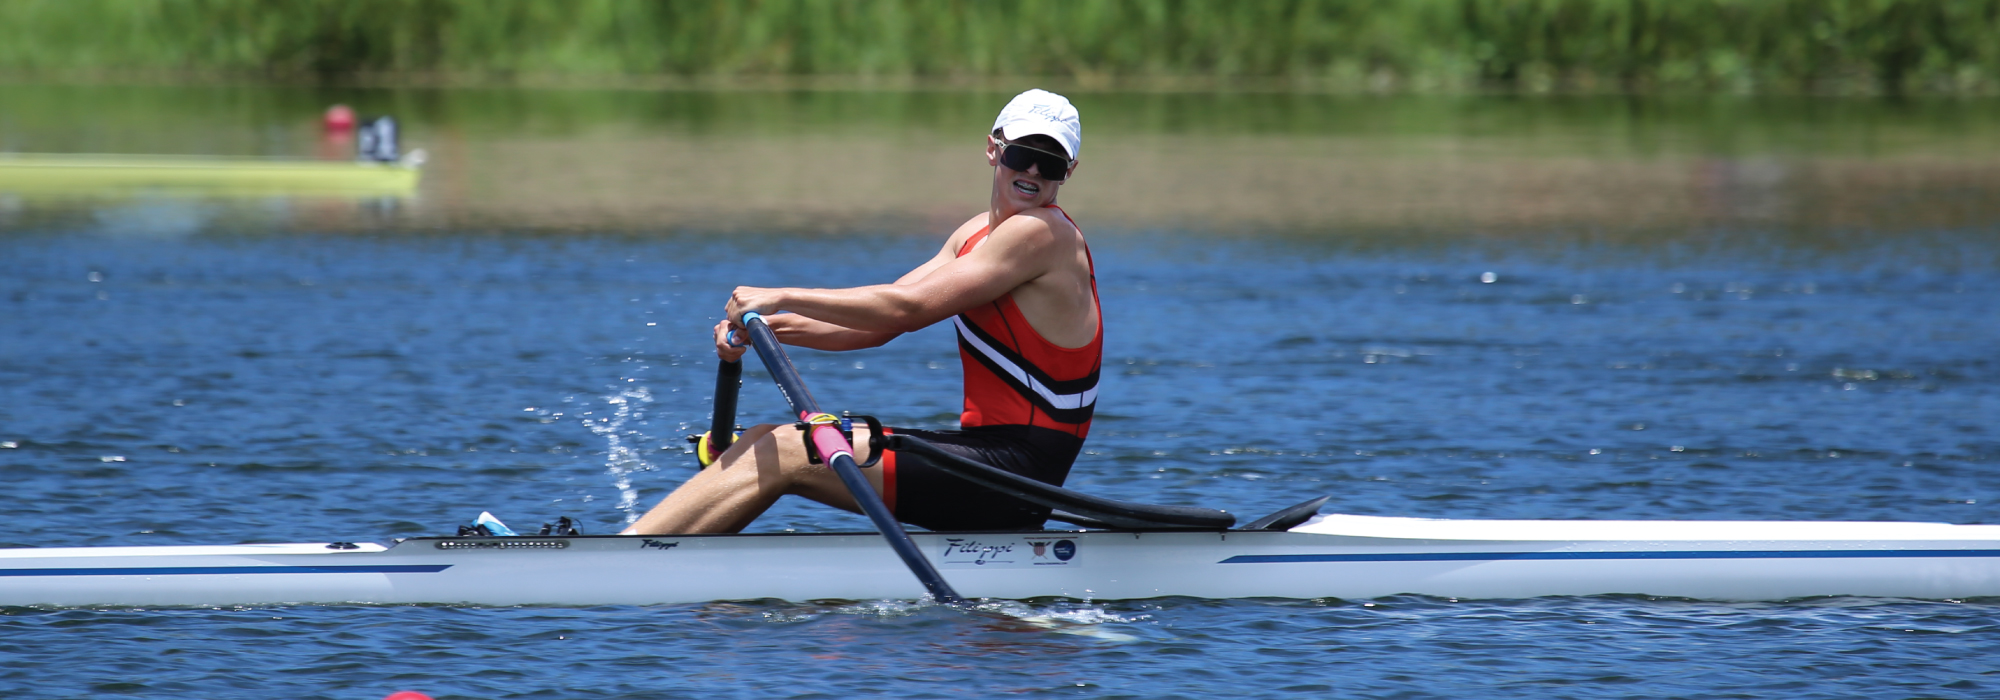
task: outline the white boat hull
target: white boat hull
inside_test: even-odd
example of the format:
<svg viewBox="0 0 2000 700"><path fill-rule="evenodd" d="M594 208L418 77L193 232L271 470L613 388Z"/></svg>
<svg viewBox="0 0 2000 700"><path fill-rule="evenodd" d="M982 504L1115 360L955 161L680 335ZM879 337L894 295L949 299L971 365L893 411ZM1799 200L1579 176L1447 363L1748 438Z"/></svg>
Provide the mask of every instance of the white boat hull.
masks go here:
<svg viewBox="0 0 2000 700"><path fill-rule="evenodd" d="M1364 599L1399 594L1484 598L1633 594L1718 600L1776 600L1835 595L1937 599L2000 596L2000 526L1923 523L1858 523L1437 520L1322 515L1288 532L1175 532L913 533L916 542L960 593L970 598L1019 599L1054 596L1101 600L1171 596ZM312 604L643 605L768 598L791 600L917 599L924 591L875 533L845 533L646 537L419 538L388 547L368 543L335 550L325 543L166 547L41 548L0 550L0 605L91 606L178 606Z"/></svg>

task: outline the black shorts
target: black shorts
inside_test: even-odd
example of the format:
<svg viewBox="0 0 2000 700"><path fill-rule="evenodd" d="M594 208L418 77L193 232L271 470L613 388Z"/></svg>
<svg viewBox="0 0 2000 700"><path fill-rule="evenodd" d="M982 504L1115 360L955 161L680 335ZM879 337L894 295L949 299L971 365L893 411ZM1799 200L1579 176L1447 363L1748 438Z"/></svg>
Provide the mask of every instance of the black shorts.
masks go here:
<svg viewBox="0 0 2000 700"><path fill-rule="evenodd" d="M1049 510L972 483L936 467L929 458L916 453L891 451L883 460L886 496L898 520L934 531L1003 530L1040 530L1049 515ZM1051 485L1062 486L1084 440L1050 428L1025 426L987 426L957 431L936 431L888 427L886 432L919 438L954 454Z"/></svg>

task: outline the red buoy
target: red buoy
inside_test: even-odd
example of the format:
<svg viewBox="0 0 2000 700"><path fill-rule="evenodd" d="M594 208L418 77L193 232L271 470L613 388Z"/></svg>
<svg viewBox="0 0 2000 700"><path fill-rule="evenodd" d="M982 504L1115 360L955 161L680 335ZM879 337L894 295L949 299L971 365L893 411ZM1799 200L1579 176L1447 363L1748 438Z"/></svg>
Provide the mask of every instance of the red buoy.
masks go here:
<svg viewBox="0 0 2000 700"><path fill-rule="evenodd" d="M328 108L323 118L323 128L330 133L346 133L352 131L356 122L355 111L343 104L337 104ZM415 700L413 699L397 699L401 700Z"/></svg>
<svg viewBox="0 0 2000 700"><path fill-rule="evenodd" d="M433 700L431 697L422 693L413 691L398 691L387 696L384 700Z"/></svg>

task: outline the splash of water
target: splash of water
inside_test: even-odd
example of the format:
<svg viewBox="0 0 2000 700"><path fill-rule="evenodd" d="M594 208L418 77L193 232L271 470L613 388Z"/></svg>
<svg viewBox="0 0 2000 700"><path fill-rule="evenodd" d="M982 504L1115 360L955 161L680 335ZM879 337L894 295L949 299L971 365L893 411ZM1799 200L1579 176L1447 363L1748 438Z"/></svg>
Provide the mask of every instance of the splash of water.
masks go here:
<svg viewBox="0 0 2000 700"><path fill-rule="evenodd" d="M652 402L650 391L643 386L626 388L601 398L612 408L610 416L586 418L584 422L591 431L607 441L605 473L612 477L613 484L620 494L616 508L624 513L625 524L630 525L640 517L638 491L633 485L631 476L636 472L653 470L654 466L645 460L636 444L642 434L637 428L627 429L627 423L644 420L644 406Z"/></svg>
<svg viewBox="0 0 2000 700"><path fill-rule="evenodd" d="M1037 604L1008 600L983 600L969 608L969 619L993 627L1015 631L1037 630L1121 643L1139 641L1138 637L1113 629L1149 620L1149 614L1122 614L1101 604L1090 601L1059 601ZM884 618L912 617L941 607L927 598L915 600L874 600L832 605L788 606L763 612L763 617L770 622L790 623L810 621L829 615L848 615Z"/></svg>
<svg viewBox="0 0 2000 700"><path fill-rule="evenodd" d="M1060 602L1043 605L1032 605L1016 601L986 601L976 606L976 610L1010 619L1034 628L1062 634L1093 638L1103 641L1124 643L1138 641L1138 637L1114 630L1112 626L1137 622L1147 619L1147 615L1123 615L1088 600L1079 602Z"/></svg>

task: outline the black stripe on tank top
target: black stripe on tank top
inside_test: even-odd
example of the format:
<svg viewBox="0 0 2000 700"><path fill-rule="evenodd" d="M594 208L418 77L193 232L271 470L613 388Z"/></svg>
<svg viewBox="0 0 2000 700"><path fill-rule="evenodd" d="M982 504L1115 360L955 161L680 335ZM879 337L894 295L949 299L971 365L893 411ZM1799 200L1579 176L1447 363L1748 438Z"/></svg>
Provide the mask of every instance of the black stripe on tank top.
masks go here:
<svg viewBox="0 0 2000 700"><path fill-rule="evenodd" d="M962 313L958 317L962 322L962 328L970 332L1007 362L1020 367L1036 381L1057 394L1079 394L1096 387L1098 383L1102 358L1098 360L1100 367L1094 367L1090 373L1078 379L1062 380L1055 379L1016 351L1001 342ZM975 355L984 354L975 346L967 345L961 337L961 344L965 346ZM1000 375L1011 377L1010 373L1001 370Z"/></svg>
<svg viewBox="0 0 2000 700"><path fill-rule="evenodd" d="M1080 424L1090 421L1094 414L1095 399L1078 407L1059 407L1008 370L1002 359L990 356L961 333L959 339L962 352L973 358L1020 396L1027 400L1033 408L1047 414L1052 420L1069 424ZM1058 395L1072 395L1081 394L1095 388L1101 372L1101 362L1085 377L1075 380L1058 381L1048 378L1046 373L995 342L991 337L969 321L962 321L961 328L971 331L987 346L1003 356L1005 362L1019 367L1033 379Z"/></svg>

